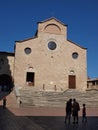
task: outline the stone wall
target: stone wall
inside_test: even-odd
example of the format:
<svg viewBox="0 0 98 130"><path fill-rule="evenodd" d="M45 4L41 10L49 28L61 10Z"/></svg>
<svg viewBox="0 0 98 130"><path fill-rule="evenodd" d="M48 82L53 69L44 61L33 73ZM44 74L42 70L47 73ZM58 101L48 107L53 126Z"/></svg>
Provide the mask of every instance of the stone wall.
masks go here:
<svg viewBox="0 0 98 130"><path fill-rule="evenodd" d="M6 74L13 77L14 63L14 53L0 52L0 75L5 74Z"/></svg>

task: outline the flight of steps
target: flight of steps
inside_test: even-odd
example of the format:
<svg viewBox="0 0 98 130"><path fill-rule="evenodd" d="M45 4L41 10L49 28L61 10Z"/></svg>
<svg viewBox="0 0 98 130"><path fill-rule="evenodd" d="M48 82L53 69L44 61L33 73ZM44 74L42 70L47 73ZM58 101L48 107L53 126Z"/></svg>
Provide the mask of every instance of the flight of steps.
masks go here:
<svg viewBox="0 0 98 130"><path fill-rule="evenodd" d="M41 106L56 107L65 107L65 105L66 101L70 98L76 98L76 99L79 103L81 107L83 103L85 103L87 107L98 107L98 91L96 90L91 90L84 92L78 92L77 90L71 89L64 91L44 91L33 89L29 89L25 88L20 90L20 106L23 107Z"/></svg>

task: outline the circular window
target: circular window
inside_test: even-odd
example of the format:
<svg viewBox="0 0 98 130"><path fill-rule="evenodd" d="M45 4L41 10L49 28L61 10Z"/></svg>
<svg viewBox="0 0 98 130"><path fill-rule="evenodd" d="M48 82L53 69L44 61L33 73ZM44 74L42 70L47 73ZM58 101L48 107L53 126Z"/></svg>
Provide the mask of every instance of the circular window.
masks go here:
<svg viewBox="0 0 98 130"><path fill-rule="evenodd" d="M48 48L51 50L55 50L57 46L55 42L52 41L48 43Z"/></svg>
<svg viewBox="0 0 98 130"><path fill-rule="evenodd" d="M31 48L25 48L25 50L24 50L26 54L30 54L31 52Z"/></svg>
<svg viewBox="0 0 98 130"><path fill-rule="evenodd" d="M75 51L72 55L73 58L76 59L78 58L78 53L76 52Z"/></svg>

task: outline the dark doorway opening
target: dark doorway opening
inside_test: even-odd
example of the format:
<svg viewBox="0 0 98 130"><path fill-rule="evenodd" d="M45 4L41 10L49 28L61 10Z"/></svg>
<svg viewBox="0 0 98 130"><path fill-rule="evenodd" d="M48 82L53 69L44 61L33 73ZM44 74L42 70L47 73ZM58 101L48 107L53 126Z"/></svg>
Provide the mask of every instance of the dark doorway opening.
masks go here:
<svg viewBox="0 0 98 130"><path fill-rule="evenodd" d="M69 75L69 88L71 89L75 89L76 87L76 76L74 75Z"/></svg>
<svg viewBox="0 0 98 130"><path fill-rule="evenodd" d="M28 84L28 86L34 86L34 81L35 73L33 72L27 72L26 81Z"/></svg>

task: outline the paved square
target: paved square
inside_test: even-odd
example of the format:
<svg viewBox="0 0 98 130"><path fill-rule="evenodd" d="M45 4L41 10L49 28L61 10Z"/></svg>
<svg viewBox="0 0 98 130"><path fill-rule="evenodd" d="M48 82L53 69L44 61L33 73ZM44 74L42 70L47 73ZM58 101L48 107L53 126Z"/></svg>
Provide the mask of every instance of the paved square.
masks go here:
<svg viewBox="0 0 98 130"><path fill-rule="evenodd" d="M64 116L60 116L57 112L57 115L53 115L52 117L51 113L49 116L50 110L49 113L47 108L43 108L41 108L40 112L44 111L43 112L42 114L44 113L45 109L47 109L46 110L48 114L47 115L38 115L40 116L36 115L37 116L33 115L36 113L33 113L31 113L31 116L29 112L31 111L34 112L34 109L35 109L35 112L36 112L40 109L38 108L28 108L26 110L21 108L18 108L18 109L14 111L10 111L13 109L13 110L16 108L14 108L8 109L10 108L3 109L1 105L0 108L0 130L98 130L98 116L88 116L87 119L88 117L88 122L86 123L82 123L82 120L80 116L79 118L79 122L78 124L74 124L73 125L72 120L71 118L71 123L69 124L64 124ZM26 112L23 116L22 111L24 111ZM15 111L17 111L16 115L15 112ZM52 108L51 109L52 111ZM37 109L37 111L36 110Z"/></svg>

